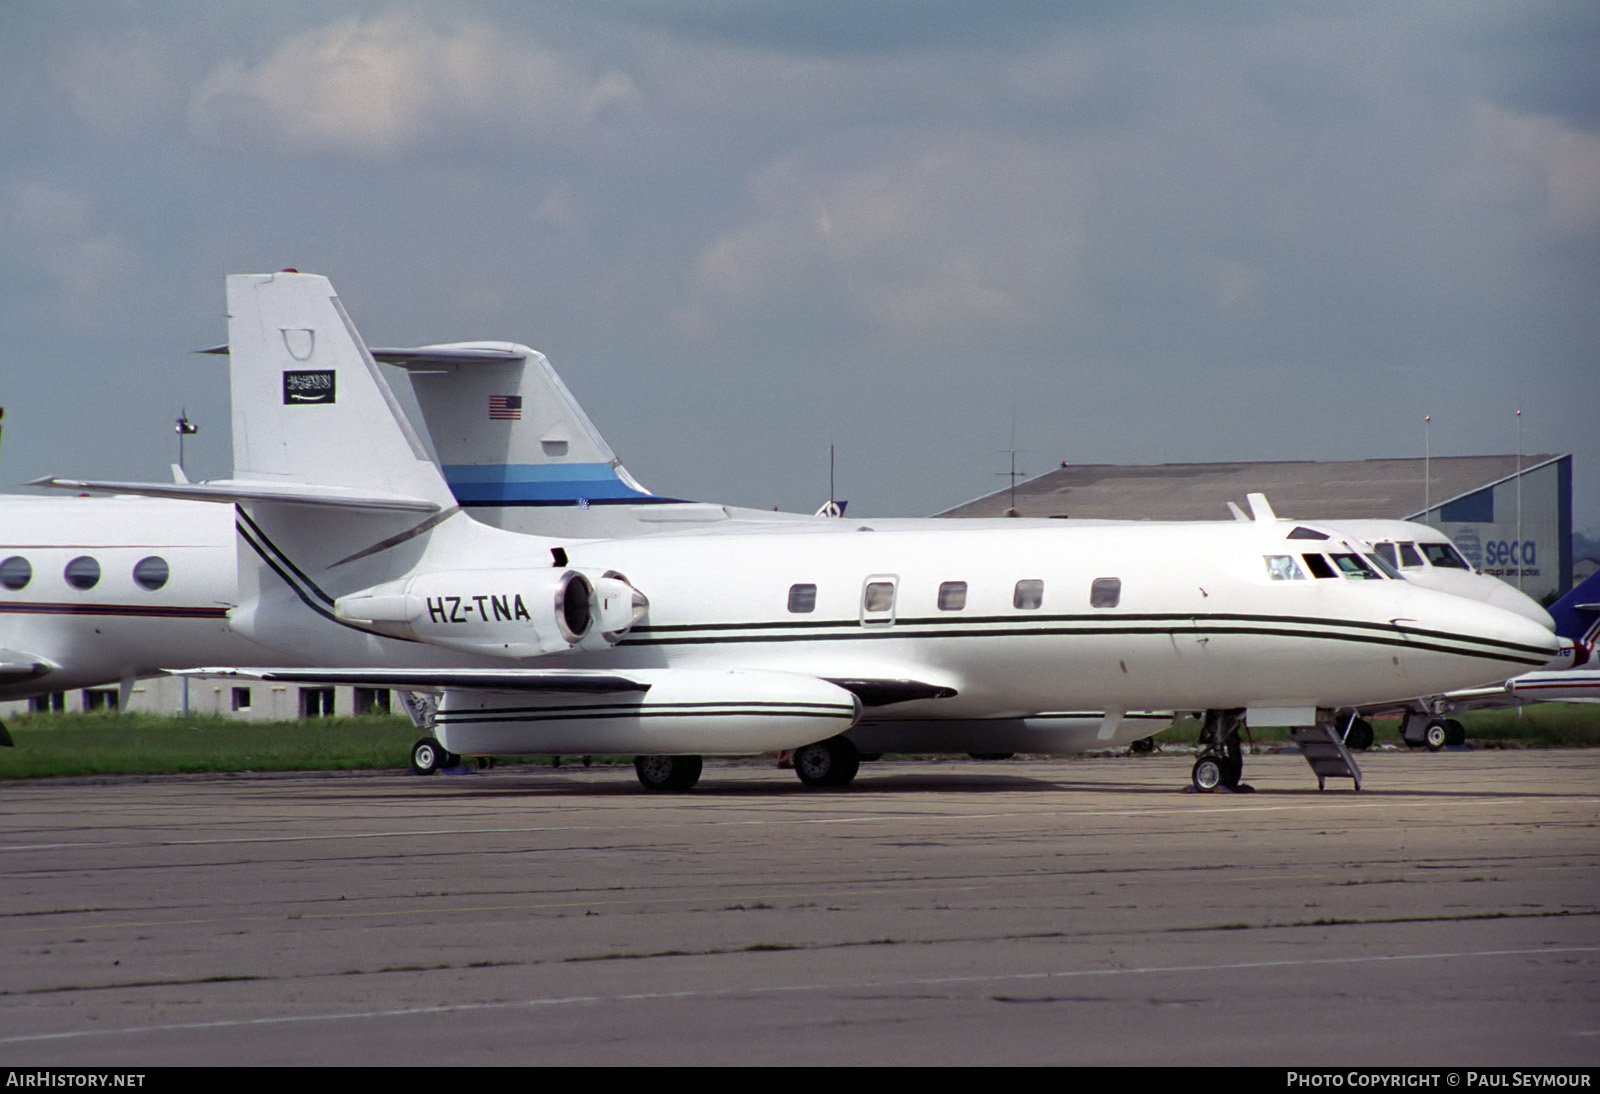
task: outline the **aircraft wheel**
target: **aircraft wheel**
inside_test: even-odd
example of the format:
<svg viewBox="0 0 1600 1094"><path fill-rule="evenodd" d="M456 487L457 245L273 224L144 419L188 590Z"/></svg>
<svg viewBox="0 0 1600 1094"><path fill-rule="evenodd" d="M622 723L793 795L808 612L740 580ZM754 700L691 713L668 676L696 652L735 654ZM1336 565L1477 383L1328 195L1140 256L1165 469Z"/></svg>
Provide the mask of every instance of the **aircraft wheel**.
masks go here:
<svg viewBox="0 0 1600 1094"><path fill-rule="evenodd" d="M793 761L796 774L805 785L817 788L841 788L849 785L858 772L860 759L854 744L844 737L837 736L826 740L807 745L793 751Z"/></svg>
<svg viewBox="0 0 1600 1094"><path fill-rule="evenodd" d="M1442 720L1435 720L1429 722L1425 729L1424 736L1424 743L1429 751L1436 752L1442 749L1448 742L1449 732L1446 723Z"/></svg>
<svg viewBox="0 0 1600 1094"><path fill-rule="evenodd" d="M410 759L412 771L418 775L430 775L435 773L441 766L445 766L444 759L448 755L436 739L429 737L418 740L413 746Z"/></svg>
<svg viewBox="0 0 1600 1094"><path fill-rule="evenodd" d="M1363 751L1369 749L1374 741L1374 732L1370 722L1363 719L1356 719L1347 731L1344 741L1346 747L1352 750Z"/></svg>
<svg viewBox="0 0 1600 1094"><path fill-rule="evenodd" d="M636 774L642 786L647 790L663 792L687 791L697 783L702 773L702 758L696 755L684 756L642 755L635 758Z"/></svg>
<svg viewBox="0 0 1600 1094"><path fill-rule="evenodd" d="M1226 762L1223 758L1213 754L1201 755L1193 766L1191 776L1192 785L1197 792L1210 793L1224 785Z"/></svg>
<svg viewBox="0 0 1600 1094"><path fill-rule="evenodd" d="M1153 752L1156 746L1153 737L1144 737L1132 741L1130 745L1130 751L1135 754L1145 754Z"/></svg>
<svg viewBox="0 0 1600 1094"><path fill-rule="evenodd" d="M1464 725L1455 719L1446 719L1444 723L1446 730L1446 736L1445 745L1452 747L1458 747L1464 745L1466 741L1466 733Z"/></svg>

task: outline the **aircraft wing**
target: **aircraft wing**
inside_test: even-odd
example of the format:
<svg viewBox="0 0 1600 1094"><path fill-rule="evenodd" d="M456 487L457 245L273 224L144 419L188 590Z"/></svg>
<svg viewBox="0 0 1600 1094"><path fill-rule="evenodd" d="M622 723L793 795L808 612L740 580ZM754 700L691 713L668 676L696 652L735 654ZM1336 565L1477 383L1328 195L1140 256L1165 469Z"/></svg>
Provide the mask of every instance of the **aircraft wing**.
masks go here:
<svg viewBox="0 0 1600 1094"><path fill-rule="evenodd" d="M462 689L599 694L649 691L652 684L617 673L583 670L516 669L483 670L479 669L412 669L360 668L340 669L262 668L240 669L215 667L186 670L167 670L171 676L216 677L315 684L358 685L412 689Z"/></svg>
<svg viewBox="0 0 1600 1094"><path fill-rule="evenodd" d="M1568 669L1531 672L1512 678L1501 685L1448 693L1445 697L1455 709L1479 709L1518 706L1531 702L1543 701L1566 702L1600 700L1600 670Z"/></svg>

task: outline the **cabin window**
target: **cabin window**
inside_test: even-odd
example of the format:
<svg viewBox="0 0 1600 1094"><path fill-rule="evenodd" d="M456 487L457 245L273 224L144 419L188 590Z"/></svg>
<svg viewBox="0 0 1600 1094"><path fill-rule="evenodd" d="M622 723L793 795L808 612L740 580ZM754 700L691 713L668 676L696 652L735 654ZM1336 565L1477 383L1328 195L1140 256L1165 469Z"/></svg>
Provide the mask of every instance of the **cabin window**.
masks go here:
<svg viewBox="0 0 1600 1094"><path fill-rule="evenodd" d="M154 591L163 587L168 581L170 574L167 562L159 556L150 556L138 561L133 570L133 576L136 583L146 590Z"/></svg>
<svg viewBox="0 0 1600 1094"><path fill-rule="evenodd" d="M938 591L937 606L939 610L950 611L963 610L966 604L967 588L967 583L963 581L951 581L941 583Z"/></svg>
<svg viewBox="0 0 1600 1094"><path fill-rule="evenodd" d="M892 609L894 598L894 582L870 582L866 585L863 596L863 608L866 612L877 613L887 612Z"/></svg>
<svg viewBox="0 0 1600 1094"><path fill-rule="evenodd" d="M1014 590L1013 603L1014 608L1028 610L1040 609L1043 601L1044 582L1039 579L1025 579L1017 582Z"/></svg>
<svg viewBox="0 0 1600 1094"><path fill-rule="evenodd" d="M1414 567L1421 567L1423 563L1422 559L1416 550L1414 544L1409 542L1402 542L1398 544L1400 565L1407 568Z"/></svg>
<svg viewBox="0 0 1600 1094"><path fill-rule="evenodd" d="M64 571L64 577L68 584L79 590L87 590L93 588L99 581L101 575L100 564L91 556L79 556L68 563Z"/></svg>
<svg viewBox="0 0 1600 1094"><path fill-rule="evenodd" d="M1301 556L1313 576L1318 579L1333 578L1336 574L1324 556L1320 554L1305 554Z"/></svg>
<svg viewBox="0 0 1600 1094"><path fill-rule="evenodd" d="M1332 560L1344 577L1357 580L1378 580L1380 575L1358 555L1342 553L1331 555Z"/></svg>
<svg viewBox="0 0 1600 1094"><path fill-rule="evenodd" d="M1424 543L1419 545L1431 566L1446 568L1471 569L1454 548L1448 543Z"/></svg>
<svg viewBox="0 0 1600 1094"><path fill-rule="evenodd" d="M1330 537L1326 534L1304 526L1297 526L1288 534L1287 538L1295 540L1326 540Z"/></svg>
<svg viewBox="0 0 1600 1094"><path fill-rule="evenodd" d="M1120 578L1112 577L1095 578L1092 582L1090 596L1090 605L1094 608L1116 608L1120 602L1121 583Z"/></svg>
<svg viewBox="0 0 1600 1094"><path fill-rule="evenodd" d="M12 556L0 561L0 585L11 590L19 590L27 586L31 579L33 569L27 559L21 556Z"/></svg>
<svg viewBox="0 0 1600 1094"><path fill-rule="evenodd" d="M1305 580L1305 575L1292 555L1264 555L1268 574L1272 580Z"/></svg>
<svg viewBox="0 0 1600 1094"><path fill-rule="evenodd" d="M815 607L817 586L813 584L794 584L789 589L787 606L790 613L809 613L814 611Z"/></svg>

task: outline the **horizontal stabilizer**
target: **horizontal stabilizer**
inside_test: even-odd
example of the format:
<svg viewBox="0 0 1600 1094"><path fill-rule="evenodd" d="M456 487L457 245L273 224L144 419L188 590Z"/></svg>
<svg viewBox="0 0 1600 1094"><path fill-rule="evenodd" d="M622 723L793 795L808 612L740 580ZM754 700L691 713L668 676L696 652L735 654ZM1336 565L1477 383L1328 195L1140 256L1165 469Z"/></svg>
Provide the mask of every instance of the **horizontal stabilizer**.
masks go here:
<svg viewBox="0 0 1600 1094"><path fill-rule="evenodd" d="M442 365L482 363L503 363L524 359L526 355L522 348L507 343L505 348L487 345L444 345L407 348L369 348L369 353L377 361L407 369L422 369ZM195 351L200 354L228 355L231 348L226 344Z"/></svg>
<svg viewBox="0 0 1600 1094"><path fill-rule="evenodd" d="M651 684L613 673L579 670L505 669L501 670L453 669L398 669L376 668L325 669L268 668L264 669L200 668L191 670L167 670L173 676L218 677L314 684L357 685L415 689L464 689L602 694L649 691Z"/></svg>
<svg viewBox="0 0 1600 1094"><path fill-rule="evenodd" d="M69 479L52 477L26 483L31 486L222 503L261 501L388 511L438 512L441 507L434 501L422 498L372 493L362 493L345 488L291 483L278 484L223 480L200 484L161 484Z"/></svg>

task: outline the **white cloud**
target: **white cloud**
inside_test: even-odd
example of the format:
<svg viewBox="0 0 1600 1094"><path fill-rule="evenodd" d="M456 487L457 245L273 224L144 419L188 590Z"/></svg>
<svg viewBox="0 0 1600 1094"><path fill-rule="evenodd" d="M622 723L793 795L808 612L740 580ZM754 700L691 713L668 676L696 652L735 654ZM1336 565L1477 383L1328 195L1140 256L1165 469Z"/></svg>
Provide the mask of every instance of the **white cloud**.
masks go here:
<svg viewBox="0 0 1600 1094"><path fill-rule="evenodd" d="M55 80L80 119L99 132L116 135L138 129L167 113L182 102L181 60L174 42L144 30L113 39L93 39L74 41L59 52L53 66Z"/></svg>
<svg viewBox="0 0 1600 1094"><path fill-rule="evenodd" d="M492 126L517 134L558 135L577 131L638 94L629 76L615 71L595 72L531 40L476 21L442 32L410 16L392 13L368 20L349 19L289 38L255 67L236 59L225 62L201 83L190 100L190 125L204 139L223 144L264 142L293 150L329 150L385 156L445 138L458 126Z"/></svg>
<svg viewBox="0 0 1600 1094"><path fill-rule="evenodd" d="M134 255L119 233L95 230L89 203L78 193L34 183L17 183L11 189L8 211L12 225L23 244L23 258L37 263L55 283L65 316L76 322L87 322L104 309L103 296L115 280L135 269Z"/></svg>
<svg viewBox="0 0 1600 1094"><path fill-rule="evenodd" d="M1083 211L1091 190L1087 163L1057 151L1016 140L955 136L861 167L827 170L790 159L771 166L753 185L753 211L745 223L712 242L701 254L697 285L703 309L746 309L802 297L813 289L846 302L862 323L895 337L936 338L998 325L1055 322L1073 299Z"/></svg>
<svg viewBox="0 0 1600 1094"><path fill-rule="evenodd" d="M1533 190L1549 223L1556 228L1589 228L1600 224L1600 136L1572 129L1551 118L1521 114L1480 103L1474 112L1470 163L1464 181L1470 191L1492 198L1516 198Z"/></svg>

